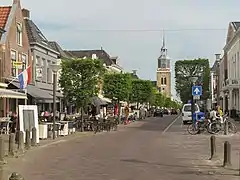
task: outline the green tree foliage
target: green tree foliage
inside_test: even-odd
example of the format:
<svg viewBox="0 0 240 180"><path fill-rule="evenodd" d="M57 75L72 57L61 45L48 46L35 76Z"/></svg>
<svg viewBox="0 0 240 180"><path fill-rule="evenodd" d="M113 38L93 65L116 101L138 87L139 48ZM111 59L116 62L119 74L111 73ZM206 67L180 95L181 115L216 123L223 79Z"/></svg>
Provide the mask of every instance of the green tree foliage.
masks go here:
<svg viewBox="0 0 240 180"><path fill-rule="evenodd" d="M90 103L91 98L98 94L99 89L98 84L98 83L105 71L104 67L101 61L100 60L86 59L73 59L69 60L63 60L61 65L62 65L61 75L60 78L59 82L64 94L68 101L74 103L78 108L82 108L89 103Z"/></svg>
<svg viewBox="0 0 240 180"><path fill-rule="evenodd" d="M126 73L108 73L104 75L103 82L103 92L104 96L113 100L114 99L115 99L119 102L120 101L129 101L129 99L132 87L132 79L130 74Z"/></svg>
<svg viewBox="0 0 240 180"><path fill-rule="evenodd" d="M156 87L152 87L151 91L151 95L149 100L149 104L152 106L154 106L155 101L156 97L156 95L158 92Z"/></svg>
<svg viewBox="0 0 240 180"><path fill-rule="evenodd" d="M164 106L167 108L169 108L173 107L173 103L170 97L166 97L165 100Z"/></svg>
<svg viewBox="0 0 240 180"><path fill-rule="evenodd" d="M165 96L161 93L156 93L155 96L155 100L153 105L156 106L160 107L164 107L165 105Z"/></svg>
<svg viewBox="0 0 240 180"><path fill-rule="evenodd" d="M202 59L198 58L200 59L188 60L180 60L175 63L175 86L177 93L179 96L182 102L185 103L190 99L191 99L191 89L192 83L189 78L195 76L199 78L198 79L196 83L196 85L202 85L203 87L203 94L202 99L206 100L209 96L209 79L210 73L209 60L207 59Z"/></svg>
<svg viewBox="0 0 240 180"><path fill-rule="evenodd" d="M132 90L130 100L131 98L131 102L136 102L137 104L142 103L146 103L150 101L152 96L152 89L153 85L152 85L151 81L147 80L135 79L133 79L132 84Z"/></svg>

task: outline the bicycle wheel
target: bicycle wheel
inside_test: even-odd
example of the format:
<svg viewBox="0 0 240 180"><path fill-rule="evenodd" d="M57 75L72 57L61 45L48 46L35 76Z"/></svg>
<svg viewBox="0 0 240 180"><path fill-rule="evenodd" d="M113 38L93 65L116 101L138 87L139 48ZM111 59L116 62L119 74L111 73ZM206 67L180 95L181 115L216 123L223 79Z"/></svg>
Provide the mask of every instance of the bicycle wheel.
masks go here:
<svg viewBox="0 0 240 180"><path fill-rule="evenodd" d="M208 129L209 131L208 132L212 134L216 134L220 132L221 128L221 124L217 122L212 122L211 124L210 122Z"/></svg>
<svg viewBox="0 0 240 180"><path fill-rule="evenodd" d="M232 122L228 121L228 131L229 133L233 133L233 134L237 133L237 129L236 125Z"/></svg>
<svg viewBox="0 0 240 180"><path fill-rule="evenodd" d="M199 127L198 123L194 124L193 123L189 125L187 129L188 133L192 135L194 135L198 134L200 130Z"/></svg>

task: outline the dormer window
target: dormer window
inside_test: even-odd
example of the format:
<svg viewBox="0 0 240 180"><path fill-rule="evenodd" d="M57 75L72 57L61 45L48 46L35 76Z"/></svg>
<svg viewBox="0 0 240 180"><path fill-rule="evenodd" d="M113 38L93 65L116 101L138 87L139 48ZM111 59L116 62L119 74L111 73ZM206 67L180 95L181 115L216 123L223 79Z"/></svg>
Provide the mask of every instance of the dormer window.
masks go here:
<svg viewBox="0 0 240 180"><path fill-rule="evenodd" d="M17 44L20 46L22 46L22 24L21 23L17 23Z"/></svg>
<svg viewBox="0 0 240 180"><path fill-rule="evenodd" d="M93 60L97 59L97 55L96 54L92 54L92 58Z"/></svg>

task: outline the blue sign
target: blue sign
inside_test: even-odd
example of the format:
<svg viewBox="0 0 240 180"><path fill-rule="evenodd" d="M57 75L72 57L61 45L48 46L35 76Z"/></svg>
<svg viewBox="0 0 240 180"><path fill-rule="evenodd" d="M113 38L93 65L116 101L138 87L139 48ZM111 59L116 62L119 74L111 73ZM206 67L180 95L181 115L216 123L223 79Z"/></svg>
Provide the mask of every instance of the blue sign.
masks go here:
<svg viewBox="0 0 240 180"><path fill-rule="evenodd" d="M192 86L192 96L202 96L202 86Z"/></svg>

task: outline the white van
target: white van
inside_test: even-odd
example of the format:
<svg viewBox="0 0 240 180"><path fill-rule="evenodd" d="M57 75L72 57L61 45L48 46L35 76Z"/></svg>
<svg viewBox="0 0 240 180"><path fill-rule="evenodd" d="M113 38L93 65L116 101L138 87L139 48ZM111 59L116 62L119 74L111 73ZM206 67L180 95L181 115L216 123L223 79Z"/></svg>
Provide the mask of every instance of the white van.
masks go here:
<svg viewBox="0 0 240 180"><path fill-rule="evenodd" d="M191 109L191 104L184 104L182 110L182 120L183 124L188 124L186 123L192 122ZM198 105L196 103L195 106L195 113L201 112L200 111L200 109Z"/></svg>

